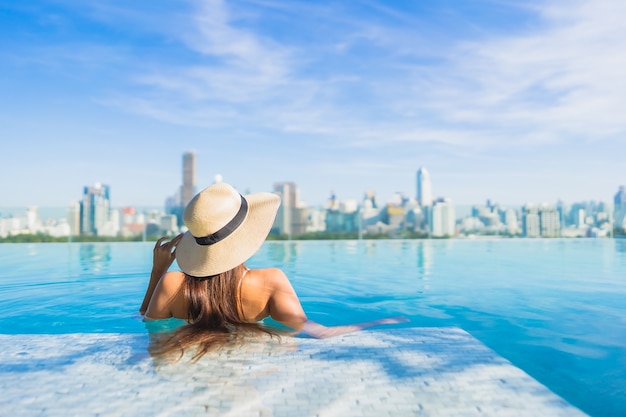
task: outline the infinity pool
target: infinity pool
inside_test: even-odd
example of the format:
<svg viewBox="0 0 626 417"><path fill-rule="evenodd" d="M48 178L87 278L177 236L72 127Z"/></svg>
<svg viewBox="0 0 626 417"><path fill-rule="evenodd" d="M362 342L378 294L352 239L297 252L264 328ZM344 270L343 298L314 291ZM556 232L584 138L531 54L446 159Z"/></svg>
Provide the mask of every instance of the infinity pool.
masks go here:
<svg viewBox="0 0 626 417"><path fill-rule="evenodd" d="M551 240L512 239L504 240L270 242L247 263L251 267L281 267L290 278L310 318L325 324L344 324L394 315L405 315L411 322L398 327L460 327L572 404L592 416L622 416L626 415L626 321L626 240ZM143 335L147 329L136 312L143 296L151 265L152 243L105 243L97 244L0 244L0 306L4 313L0 320L0 333L15 335L103 333Z"/></svg>

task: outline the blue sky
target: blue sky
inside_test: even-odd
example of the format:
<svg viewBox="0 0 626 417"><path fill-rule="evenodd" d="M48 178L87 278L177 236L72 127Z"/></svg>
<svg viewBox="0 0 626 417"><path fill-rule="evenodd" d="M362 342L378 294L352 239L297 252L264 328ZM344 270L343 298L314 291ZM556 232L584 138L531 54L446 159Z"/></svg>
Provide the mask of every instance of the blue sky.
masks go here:
<svg viewBox="0 0 626 417"><path fill-rule="evenodd" d="M340 199L358 199L371 188L384 203L397 190L414 197L416 170L422 165L430 171L435 196L447 196L458 204L482 203L487 199L506 204L591 200L610 201L620 185L626 183L626 24L626 2L621 0L347 1L182 1L62 0L17 2L0 0L0 121L1 159L0 206L65 206L80 198L83 186L99 182L111 185L113 205L160 205L180 185L182 152L193 149L198 155L198 187L208 186L218 173L242 191L271 191L275 181L297 182L304 202L323 204L333 190Z"/></svg>

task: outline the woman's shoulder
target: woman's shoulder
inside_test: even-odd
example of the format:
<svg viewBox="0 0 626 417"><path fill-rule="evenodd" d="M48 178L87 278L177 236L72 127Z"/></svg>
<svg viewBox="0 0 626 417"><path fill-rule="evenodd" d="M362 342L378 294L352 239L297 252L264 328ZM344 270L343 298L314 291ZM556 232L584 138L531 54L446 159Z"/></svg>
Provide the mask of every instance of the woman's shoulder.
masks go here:
<svg viewBox="0 0 626 417"><path fill-rule="evenodd" d="M261 320L270 314L268 304L277 288L276 281L280 279L280 275L284 275L278 268L265 268L261 269L252 269L246 272L241 281L241 301L245 319L253 322Z"/></svg>
<svg viewBox="0 0 626 417"><path fill-rule="evenodd" d="M258 273L270 275L285 275L283 271L279 268L273 267L268 268L253 269L250 271L254 271Z"/></svg>
<svg viewBox="0 0 626 417"><path fill-rule="evenodd" d="M173 316L181 318L186 316L173 313L178 310L179 301L177 296L183 284L185 275L181 272L175 271L170 271L161 276L152 296L146 312L145 317L149 319L159 319L168 318Z"/></svg>
<svg viewBox="0 0 626 417"><path fill-rule="evenodd" d="M186 275L182 271L169 271L162 276L160 280L160 284L163 289L167 292L176 292L182 284Z"/></svg>
<svg viewBox="0 0 626 417"><path fill-rule="evenodd" d="M270 293L272 293L287 286L291 286L289 280L283 270L276 268L263 268L261 269L256 269L249 271L253 273L248 274L254 283L252 286L261 286Z"/></svg>
<svg viewBox="0 0 626 417"><path fill-rule="evenodd" d="M170 281L175 281L179 280L181 281L184 279L185 275L183 272L179 271L168 271L163 275L162 279Z"/></svg>
<svg viewBox="0 0 626 417"><path fill-rule="evenodd" d="M269 283L283 280L287 278L285 274L281 269L272 267L273 268L268 268L254 269L249 271L255 276L260 277L264 280Z"/></svg>

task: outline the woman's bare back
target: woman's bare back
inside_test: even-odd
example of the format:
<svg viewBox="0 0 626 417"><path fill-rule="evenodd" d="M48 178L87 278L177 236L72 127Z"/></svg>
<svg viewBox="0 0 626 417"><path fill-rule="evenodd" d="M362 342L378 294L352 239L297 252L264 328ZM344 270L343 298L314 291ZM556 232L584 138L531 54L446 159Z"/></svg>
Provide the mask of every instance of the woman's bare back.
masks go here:
<svg viewBox="0 0 626 417"><path fill-rule="evenodd" d="M288 280L280 270L275 268L268 268L255 270L245 270L239 285L238 295L244 321L256 322L270 316L288 326L299 330L307 319L296 294ZM160 319L172 317L187 320L189 308L188 300L185 296L183 288L185 274L178 271L170 271L161 277L148 306L146 317L152 319Z"/></svg>

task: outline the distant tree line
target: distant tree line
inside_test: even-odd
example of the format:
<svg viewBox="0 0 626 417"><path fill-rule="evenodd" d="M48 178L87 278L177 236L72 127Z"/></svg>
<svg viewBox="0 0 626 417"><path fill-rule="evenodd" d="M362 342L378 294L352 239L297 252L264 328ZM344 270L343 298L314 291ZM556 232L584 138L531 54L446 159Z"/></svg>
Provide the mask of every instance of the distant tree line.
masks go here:
<svg viewBox="0 0 626 417"><path fill-rule="evenodd" d="M59 243L76 242L80 243L97 242L124 242L143 241L142 236L124 237L112 237L85 235L66 237L55 237L41 233L37 233L35 234L24 234L10 235L6 237L0 237L0 243ZM159 237L149 236L145 240L157 240Z"/></svg>
<svg viewBox="0 0 626 417"><path fill-rule="evenodd" d="M62 243L73 242L80 243L103 242L134 242L143 241L144 237L140 235L129 237L123 237L119 236L115 237L105 236L87 235L56 237L41 233L34 234L19 234L0 237L0 243ZM355 240L360 238L358 232L309 232L304 234L290 237L294 240ZM382 233L369 233L361 235L363 239L424 239L429 237L427 233L408 231L393 232L392 234ZM270 234L266 240L277 241L289 240L288 235L282 235ZM150 234L145 237L145 241L157 241L162 235L154 234Z"/></svg>
<svg viewBox="0 0 626 417"><path fill-rule="evenodd" d="M319 232L310 232L292 237L293 240L354 240L359 239L359 232L329 232L321 231ZM364 239L424 239L429 237L427 233L423 232L416 232L404 230L391 233L364 233L361 237ZM286 235L280 235L270 234L267 240L287 240L290 238Z"/></svg>
<svg viewBox="0 0 626 417"><path fill-rule="evenodd" d="M55 237L41 233L34 234L24 234L10 235L6 237L0 237L0 243L38 243L61 242L75 242L79 243L98 242L134 242L143 241L144 237L140 235L128 237L123 237L119 236L115 237L90 235ZM360 238L358 232L321 232L309 232L304 234L290 237L293 240L355 240ZM364 233L361 237L365 239L445 239L447 237L439 238L431 237L425 232L420 232L405 230L388 233ZM277 241L289 240L288 235L282 235L270 234L266 240ZM626 237L626 229L617 227L612 230L615 237ZM145 237L145 241L156 241L162 236L158 234L150 234ZM515 237L515 235L506 233L488 233L502 237Z"/></svg>

